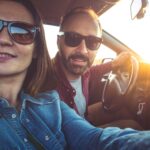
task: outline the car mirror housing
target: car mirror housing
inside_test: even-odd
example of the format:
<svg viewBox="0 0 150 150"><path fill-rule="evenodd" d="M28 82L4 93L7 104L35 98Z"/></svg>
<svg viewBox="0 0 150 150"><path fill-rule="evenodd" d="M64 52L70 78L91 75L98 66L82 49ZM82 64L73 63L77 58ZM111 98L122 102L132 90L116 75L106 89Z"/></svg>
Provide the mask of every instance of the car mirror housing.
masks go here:
<svg viewBox="0 0 150 150"><path fill-rule="evenodd" d="M147 11L149 2L147 1L149 0L132 0L130 8L131 18L133 21L136 17L136 19L142 19L145 15L145 14Z"/></svg>

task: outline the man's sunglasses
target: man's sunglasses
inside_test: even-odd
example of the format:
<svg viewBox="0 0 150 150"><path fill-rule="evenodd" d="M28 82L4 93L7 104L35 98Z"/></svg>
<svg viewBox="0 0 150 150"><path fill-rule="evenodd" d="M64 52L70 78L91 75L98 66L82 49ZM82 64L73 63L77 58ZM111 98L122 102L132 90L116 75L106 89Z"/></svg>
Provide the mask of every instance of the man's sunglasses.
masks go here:
<svg viewBox="0 0 150 150"><path fill-rule="evenodd" d="M65 40L65 44L68 46L72 47L76 47L83 41L81 40L85 40L86 46L89 50L97 50L100 46L102 42L102 38L101 38L94 36L89 35L91 36L84 36L78 33L72 32L60 32L59 34L60 36L63 35Z"/></svg>
<svg viewBox="0 0 150 150"><path fill-rule="evenodd" d="M16 42L20 44L31 44L34 40L36 36L37 32L39 29L39 28L33 25L26 23L22 22L18 22L8 21L0 20L0 32L2 31L4 27L7 27L8 32L11 38Z"/></svg>

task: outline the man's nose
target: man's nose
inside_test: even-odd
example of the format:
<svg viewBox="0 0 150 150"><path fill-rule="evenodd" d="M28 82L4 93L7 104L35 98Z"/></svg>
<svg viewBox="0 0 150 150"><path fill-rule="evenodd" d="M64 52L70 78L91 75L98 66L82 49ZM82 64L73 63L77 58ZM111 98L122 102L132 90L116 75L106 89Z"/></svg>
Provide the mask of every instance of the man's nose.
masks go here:
<svg viewBox="0 0 150 150"><path fill-rule="evenodd" d="M79 45L77 49L79 49L77 50L83 53L88 53L88 48L86 47L86 43L84 39L83 39Z"/></svg>

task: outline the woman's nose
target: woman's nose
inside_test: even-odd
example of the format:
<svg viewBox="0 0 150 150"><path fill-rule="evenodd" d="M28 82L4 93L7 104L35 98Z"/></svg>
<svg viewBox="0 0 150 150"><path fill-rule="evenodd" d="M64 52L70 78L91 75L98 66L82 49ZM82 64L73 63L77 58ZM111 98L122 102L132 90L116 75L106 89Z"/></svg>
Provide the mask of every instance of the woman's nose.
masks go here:
<svg viewBox="0 0 150 150"><path fill-rule="evenodd" d="M8 29L4 27L0 32L0 45L7 45L12 44L12 40L7 30Z"/></svg>

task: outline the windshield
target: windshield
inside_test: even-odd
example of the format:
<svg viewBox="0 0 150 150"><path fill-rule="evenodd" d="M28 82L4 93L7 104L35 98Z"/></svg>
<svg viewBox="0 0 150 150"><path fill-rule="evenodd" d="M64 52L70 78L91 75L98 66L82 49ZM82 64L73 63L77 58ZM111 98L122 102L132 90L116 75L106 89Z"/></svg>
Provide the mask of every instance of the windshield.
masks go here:
<svg viewBox="0 0 150 150"><path fill-rule="evenodd" d="M123 0L121 1L120 1L114 6L100 17L100 21L104 29L118 39L124 43L129 47L138 53L145 61L149 61L150 64L149 52L150 50L150 42L149 38L150 32L150 13L149 8L144 18L140 19L136 19L132 20L131 18L130 9L131 1Z"/></svg>
<svg viewBox="0 0 150 150"><path fill-rule="evenodd" d="M150 11L147 12L144 18L140 19L135 19L133 20L131 19L130 10L131 1L123 0L121 1L120 1L114 6L106 12L100 17L100 21L104 30L105 30L132 49L137 53L146 61L150 63L149 55L150 45L150 41L148 36L150 35L150 28L149 30L150 24ZM54 57L57 51L57 36L59 28L55 26L51 26L45 25L46 34L46 38L48 47L50 54L51 57ZM116 54L108 49L106 46L102 45L97 55L97 58L111 57L115 57Z"/></svg>

